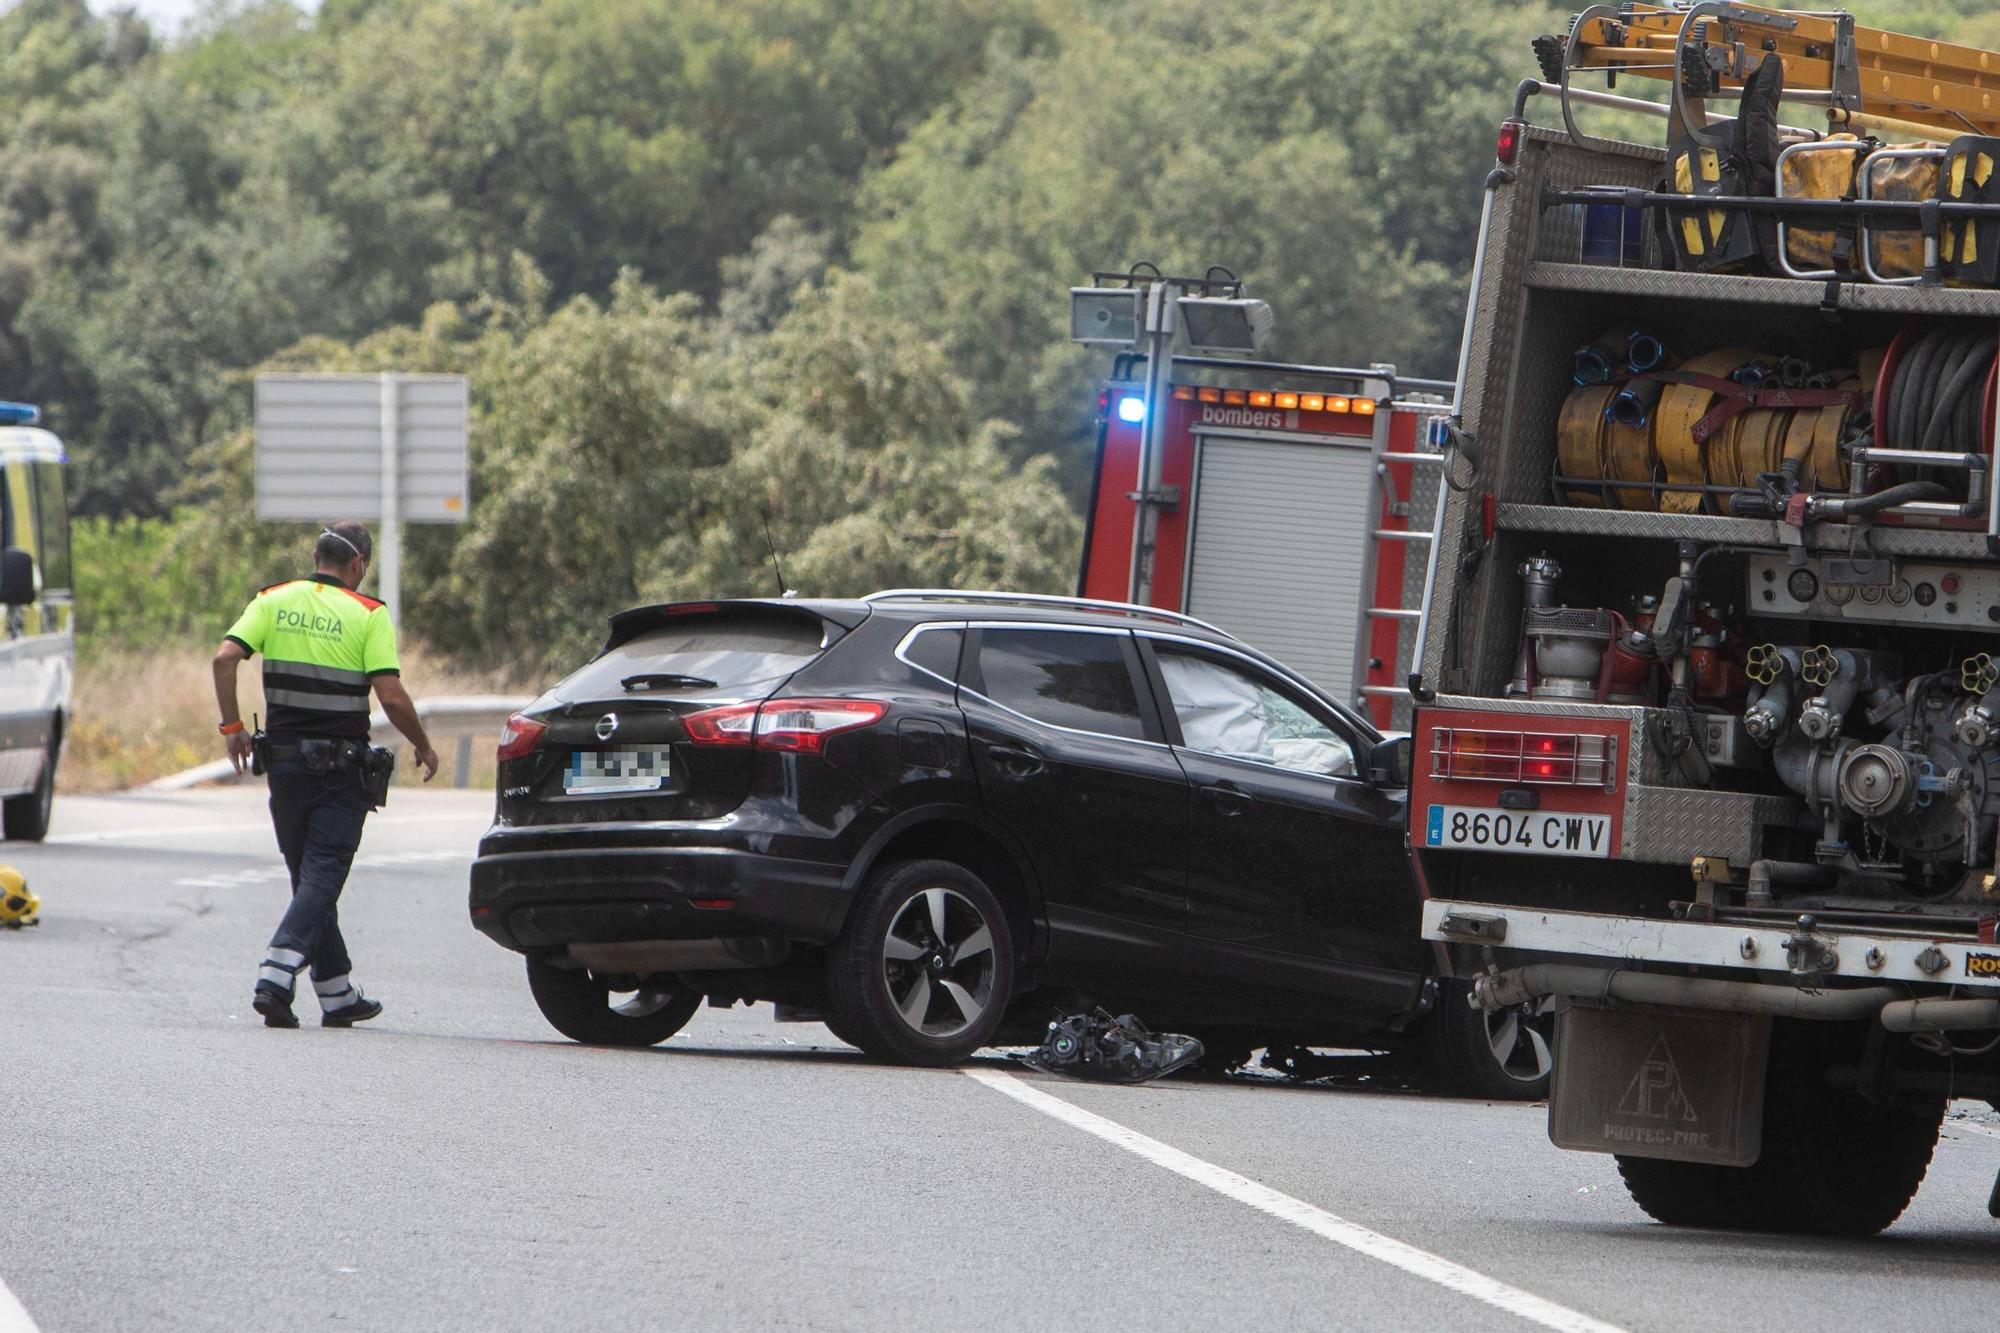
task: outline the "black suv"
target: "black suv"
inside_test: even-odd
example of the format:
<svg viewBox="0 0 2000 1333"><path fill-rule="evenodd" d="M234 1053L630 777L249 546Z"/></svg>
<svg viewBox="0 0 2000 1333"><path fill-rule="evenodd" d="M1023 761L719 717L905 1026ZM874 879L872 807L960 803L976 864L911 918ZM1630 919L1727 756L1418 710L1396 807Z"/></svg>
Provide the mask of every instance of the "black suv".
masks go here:
<svg viewBox="0 0 2000 1333"><path fill-rule="evenodd" d="M856 601L759 600L659 605L618 614L600 654L509 722L499 749L497 818L471 871L471 919L492 940L526 955L530 988L549 1022L579 1042L641 1045L665 1040L702 1002L777 1001L782 1016L819 1017L842 1039L884 1058L945 1065L1006 1034L1032 1039L1054 1005L1094 1002L1206 1038L1219 1054L1278 1044L1391 1047L1424 1032L1467 1092L1539 1094L1549 1064L1538 1025L1476 1014L1436 982L1405 847L1407 750L1270 658L1200 621L1139 607L1004 594L895 591Z"/></svg>

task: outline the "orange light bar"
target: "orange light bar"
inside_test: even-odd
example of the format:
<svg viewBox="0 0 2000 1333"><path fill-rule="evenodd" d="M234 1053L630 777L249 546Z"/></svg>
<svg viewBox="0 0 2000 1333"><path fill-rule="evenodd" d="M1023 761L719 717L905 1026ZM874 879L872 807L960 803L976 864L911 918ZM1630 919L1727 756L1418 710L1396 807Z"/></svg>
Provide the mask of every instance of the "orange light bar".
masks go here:
<svg viewBox="0 0 2000 1333"><path fill-rule="evenodd" d="M1271 407L1273 400L1273 394L1268 391L1251 391L1249 395L1249 405L1253 407Z"/></svg>
<svg viewBox="0 0 2000 1333"><path fill-rule="evenodd" d="M1362 398L1357 398L1352 401L1352 411L1358 415L1374 415L1377 411L1377 403L1373 400Z"/></svg>
<svg viewBox="0 0 2000 1333"><path fill-rule="evenodd" d="M1344 396L1332 396L1327 399L1326 404L1328 410L1336 412L1348 412L1351 406L1350 399Z"/></svg>
<svg viewBox="0 0 2000 1333"><path fill-rule="evenodd" d="M1247 396L1244 390L1231 389L1223 391L1223 401L1226 405L1247 406Z"/></svg>
<svg viewBox="0 0 2000 1333"><path fill-rule="evenodd" d="M1321 411L1325 409L1326 403L1324 396L1313 394L1302 394L1300 398L1299 404L1302 409L1312 411Z"/></svg>
<svg viewBox="0 0 2000 1333"><path fill-rule="evenodd" d="M1203 387L1198 390L1198 400L1203 403L1219 403L1223 401L1221 389L1209 387Z"/></svg>
<svg viewBox="0 0 2000 1333"><path fill-rule="evenodd" d="M1171 392L1172 399L1179 401L1195 401L1195 390L1189 386L1174 386Z"/></svg>
<svg viewBox="0 0 2000 1333"><path fill-rule="evenodd" d="M1299 394L1292 392L1282 392L1275 395L1275 404L1278 408L1287 410L1296 409L1299 405Z"/></svg>

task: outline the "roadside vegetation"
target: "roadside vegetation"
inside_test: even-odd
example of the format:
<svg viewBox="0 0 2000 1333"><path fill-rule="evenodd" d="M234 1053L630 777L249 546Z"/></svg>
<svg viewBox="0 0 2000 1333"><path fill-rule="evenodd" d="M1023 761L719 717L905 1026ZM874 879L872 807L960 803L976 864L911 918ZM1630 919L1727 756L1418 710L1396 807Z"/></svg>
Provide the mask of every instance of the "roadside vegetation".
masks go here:
<svg viewBox="0 0 2000 1333"><path fill-rule="evenodd" d="M217 734L210 662L216 644L186 640L145 649L86 639L79 654L72 727L62 756L61 783L64 792L97 792L127 789L225 756ZM544 685L505 671L477 671L454 667L420 645L403 647L404 679L416 699L449 695L493 695L532 698ZM245 717L264 712L259 673L254 666L239 673L239 692ZM494 766L490 742L474 745L469 780L473 787L490 787ZM447 786L455 779L456 742L448 736L435 741L444 763L434 783ZM421 779L400 740L399 782Z"/></svg>
<svg viewBox="0 0 2000 1333"><path fill-rule="evenodd" d="M311 529L257 524L251 505L249 382L259 368L460 371L473 381L473 502L465 525L408 532L404 590L409 622L439 664L535 680L589 648L609 611L646 599L776 592L775 544L787 587L830 596L907 583L1065 591L1074 581L1102 352L1067 343L1065 288L1097 269L1147 259L1175 272L1228 264L1279 312L1273 356L1449 374L1491 137L1538 32L1559 30L1570 10L1546 2L1070 0L325 0L312 15L281 0L213 4L178 35L79 0L20 0L0 14L0 396L37 401L72 449L84 679L110 679L121 654L212 642L254 588L295 573ZM1985 0L1877 0L1864 20L1929 33L2000 42ZM102 733L161 750L142 709ZM81 711L116 703L87 690Z"/></svg>

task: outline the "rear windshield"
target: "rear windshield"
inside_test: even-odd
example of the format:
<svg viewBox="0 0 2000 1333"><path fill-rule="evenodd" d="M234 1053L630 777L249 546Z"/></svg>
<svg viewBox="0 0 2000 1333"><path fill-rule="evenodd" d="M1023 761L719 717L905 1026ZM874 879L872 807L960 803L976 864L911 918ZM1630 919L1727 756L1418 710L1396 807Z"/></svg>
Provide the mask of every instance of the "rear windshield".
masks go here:
<svg viewBox="0 0 2000 1333"><path fill-rule="evenodd" d="M754 617L707 616L647 631L617 646L566 679L555 692L564 699L613 699L633 694L665 698L776 681L792 674L813 661L822 650L823 628L817 621L801 615ZM652 676L628 690L623 683L630 678Z"/></svg>

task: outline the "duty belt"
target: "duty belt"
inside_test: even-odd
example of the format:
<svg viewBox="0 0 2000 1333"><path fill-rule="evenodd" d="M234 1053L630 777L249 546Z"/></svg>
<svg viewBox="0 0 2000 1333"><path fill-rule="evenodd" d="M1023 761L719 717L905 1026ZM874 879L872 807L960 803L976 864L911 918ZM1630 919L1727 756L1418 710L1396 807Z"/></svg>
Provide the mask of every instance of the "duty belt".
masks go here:
<svg viewBox="0 0 2000 1333"><path fill-rule="evenodd" d="M358 771L370 747L365 741L324 738L303 738L297 741L281 741L267 738L263 743L267 762L296 762L318 770L335 772Z"/></svg>

